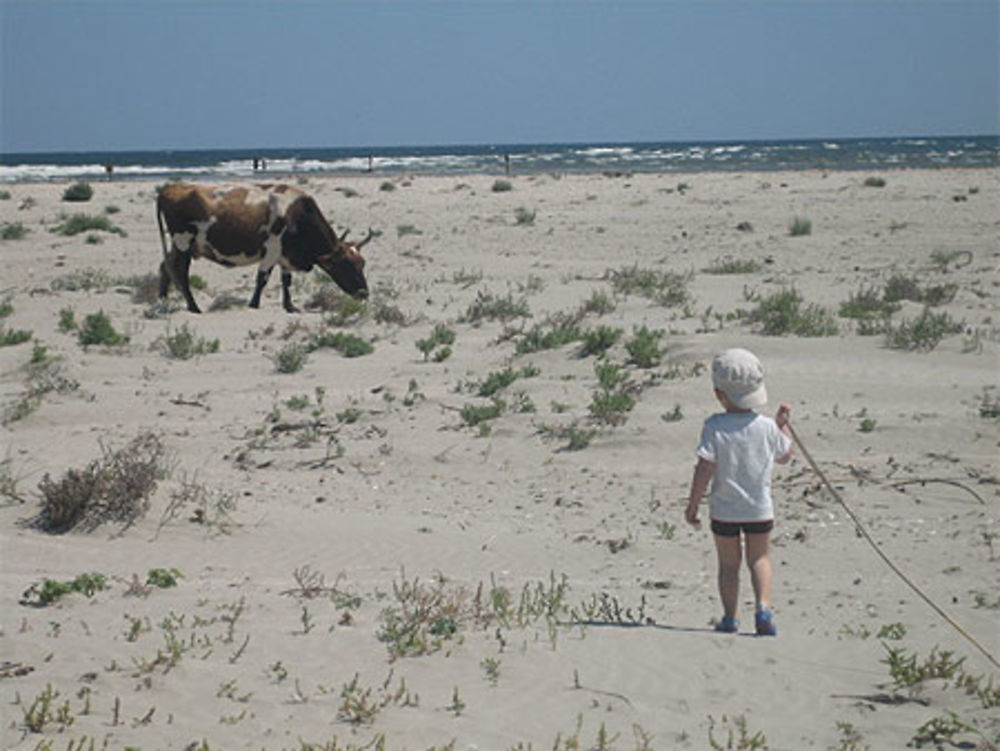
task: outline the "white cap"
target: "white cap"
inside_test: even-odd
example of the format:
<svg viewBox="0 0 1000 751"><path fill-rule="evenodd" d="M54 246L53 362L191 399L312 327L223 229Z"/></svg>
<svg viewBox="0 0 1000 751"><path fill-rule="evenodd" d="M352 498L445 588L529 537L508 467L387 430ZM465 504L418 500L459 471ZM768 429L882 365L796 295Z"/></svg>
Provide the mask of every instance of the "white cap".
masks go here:
<svg viewBox="0 0 1000 751"><path fill-rule="evenodd" d="M723 351L714 358L712 364L712 377L714 387L724 393L734 407L742 409L756 409L764 406L767 402L767 393L765 388L763 367L757 357L745 349L734 348Z"/></svg>

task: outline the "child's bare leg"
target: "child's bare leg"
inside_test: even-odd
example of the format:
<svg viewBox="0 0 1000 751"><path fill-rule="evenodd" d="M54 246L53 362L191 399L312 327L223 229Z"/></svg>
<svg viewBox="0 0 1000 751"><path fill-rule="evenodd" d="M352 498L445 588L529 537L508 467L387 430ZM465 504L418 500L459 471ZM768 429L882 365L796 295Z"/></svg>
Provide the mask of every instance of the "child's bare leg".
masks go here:
<svg viewBox="0 0 1000 751"><path fill-rule="evenodd" d="M716 534L714 536L718 557L718 585L720 597L724 610L724 615L728 617L735 617L738 609L739 587L739 576L742 557L741 545L739 536L727 537Z"/></svg>
<svg viewBox="0 0 1000 751"><path fill-rule="evenodd" d="M746 533L746 541L747 563L750 570L756 605L762 607L769 607L771 602L771 594L773 574L769 551L769 544L770 532L754 534Z"/></svg>

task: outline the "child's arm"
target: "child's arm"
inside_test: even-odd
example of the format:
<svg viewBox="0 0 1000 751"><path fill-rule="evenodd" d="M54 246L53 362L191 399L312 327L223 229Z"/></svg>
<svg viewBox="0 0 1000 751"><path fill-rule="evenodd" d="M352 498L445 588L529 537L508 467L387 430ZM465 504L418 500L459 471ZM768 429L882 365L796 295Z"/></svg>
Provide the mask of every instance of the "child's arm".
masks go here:
<svg viewBox="0 0 1000 751"><path fill-rule="evenodd" d="M706 492L715 470L715 464L703 458L699 458L698 462L695 468L690 490L688 503L685 512L685 520L695 528L700 528L700 521L698 517L699 503Z"/></svg>
<svg viewBox="0 0 1000 751"><path fill-rule="evenodd" d="M787 436L791 439L792 437L789 427L790 413L791 409L789 405L785 404L781 404L775 417L775 422L783 434ZM784 464L791 460L794 445L794 441L788 450L784 455L775 458L775 462L779 464Z"/></svg>

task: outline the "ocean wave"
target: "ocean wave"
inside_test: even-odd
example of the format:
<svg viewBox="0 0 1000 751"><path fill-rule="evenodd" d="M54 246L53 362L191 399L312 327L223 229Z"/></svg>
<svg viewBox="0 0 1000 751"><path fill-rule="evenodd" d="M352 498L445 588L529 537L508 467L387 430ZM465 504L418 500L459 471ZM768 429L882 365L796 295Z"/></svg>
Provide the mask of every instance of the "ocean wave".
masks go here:
<svg viewBox="0 0 1000 751"><path fill-rule="evenodd" d="M399 147L376 149L345 149L341 148L234 150L186 152L155 152L0 155L0 182L78 180L98 180L106 177L105 164L114 164L114 178L174 178L214 180L235 179L283 179L296 175L331 174L343 175L368 173L370 164L374 172L384 174L502 174L508 167L517 174L544 172L768 170L824 169L875 169L882 167L990 166L1000 163L997 137L951 137L839 139L713 143L622 143ZM266 171L253 170L257 159L266 161Z"/></svg>

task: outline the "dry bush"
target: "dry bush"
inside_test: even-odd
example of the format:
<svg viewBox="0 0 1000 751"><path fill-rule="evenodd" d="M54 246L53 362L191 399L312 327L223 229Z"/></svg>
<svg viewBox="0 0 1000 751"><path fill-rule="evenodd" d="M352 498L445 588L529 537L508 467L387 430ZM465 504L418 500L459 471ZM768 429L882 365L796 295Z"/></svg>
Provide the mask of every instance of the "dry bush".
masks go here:
<svg viewBox="0 0 1000 751"><path fill-rule="evenodd" d="M146 432L139 435L122 449L112 451L102 446L103 456L81 469L69 469L60 480L52 480L47 472L39 484L41 499L41 510L33 521L35 526L49 533L63 533L75 528L92 531L105 522L117 522L126 526L143 517L149 506L149 498L155 490L158 482L167 472L164 446L157 434Z"/></svg>

